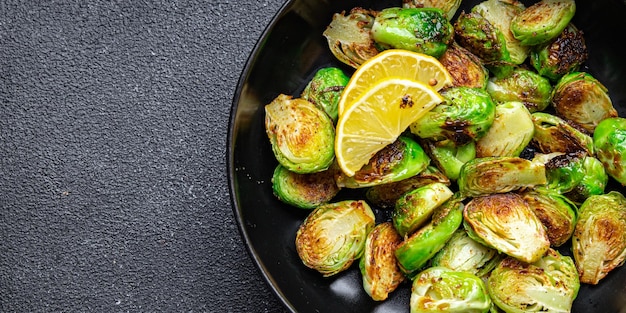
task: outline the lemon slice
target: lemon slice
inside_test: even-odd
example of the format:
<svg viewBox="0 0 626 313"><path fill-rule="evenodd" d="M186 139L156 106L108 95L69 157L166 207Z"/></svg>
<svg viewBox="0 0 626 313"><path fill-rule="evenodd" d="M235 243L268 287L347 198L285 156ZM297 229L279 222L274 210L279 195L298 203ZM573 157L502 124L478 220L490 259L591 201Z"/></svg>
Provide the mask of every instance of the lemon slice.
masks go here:
<svg viewBox="0 0 626 313"><path fill-rule="evenodd" d="M407 78L427 84L432 87L437 91L444 87L451 86L453 81L451 76L445 67L434 57L424 54L401 49L390 49L379 53L365 62L355 70L344 90L338 104L338 111L340 115L350 106L367 90L379 80L388 77Z"/></svg>
<svg viewBox="0 0 626 313"><path fill-rule="evenodd" d="M355 172L368 162L374 154L396 140L400 134L406 130L409 125L421 117L435 106L443 101L442 96L430 86L418 81L394 77L382 79L368 90L348 108L341 114L337 123L335 142L335 152L337 163L346 176L354 176Z"/></svg>

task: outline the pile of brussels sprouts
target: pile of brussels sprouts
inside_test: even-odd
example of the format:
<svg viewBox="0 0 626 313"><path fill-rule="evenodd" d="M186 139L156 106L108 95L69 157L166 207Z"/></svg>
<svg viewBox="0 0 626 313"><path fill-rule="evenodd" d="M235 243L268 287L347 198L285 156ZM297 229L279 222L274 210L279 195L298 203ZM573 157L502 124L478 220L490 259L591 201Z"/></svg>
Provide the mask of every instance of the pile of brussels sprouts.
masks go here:
<svg viewBox="0 0 626 313"><path fill-rule="evenodd" d="M588 57L583 35L571 22L577 8L573 0L543 0L527 7L514 0L485 0L466 12L457 12L461 0L404 0L402 6L375 11L358 7L348 12L336 13L324 34L335 57L354 69L384 49L406 49L437 57L453 77L453 86L439 91L446 100L411 125L394 143L381 150L355 176L347 177L334 162L334 127L338 114L336 105L349 78L339 66L319 69L298 98L282 94L266 106L266 130L278 163L272 179L273 192L282 202L311 211L296 233L296 247L303 264L328 277L341 272L358 262L365 290L375 301L382 301L403 282L411 282L410 312L531 312L569 312L581 283L598 284L609 272L623 264L626 257L626 198L618 191L606 191L610 180L623 187L626 180L626 119L618 116L604 85L581 67ZM363 199L337 200L342 189L362 190ZM558 248L571 242L571 256L561 254ZM377 221L375 212L383 211L388 218Z"/></svg>

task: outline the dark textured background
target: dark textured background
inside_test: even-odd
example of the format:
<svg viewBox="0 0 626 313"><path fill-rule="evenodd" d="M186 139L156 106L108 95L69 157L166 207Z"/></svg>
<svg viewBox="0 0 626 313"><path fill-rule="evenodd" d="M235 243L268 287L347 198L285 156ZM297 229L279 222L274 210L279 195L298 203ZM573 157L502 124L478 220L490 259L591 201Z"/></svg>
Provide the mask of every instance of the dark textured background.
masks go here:
<svg viewBox="0 0 626 313"><path fill-rule="evenodd" d="M58 1L0 1L0 312L282 312L286 310L267 286L245 249L235 221L228 193L225 158L229 115L236 84L254 44L285 0L243 1Z"/></svg>

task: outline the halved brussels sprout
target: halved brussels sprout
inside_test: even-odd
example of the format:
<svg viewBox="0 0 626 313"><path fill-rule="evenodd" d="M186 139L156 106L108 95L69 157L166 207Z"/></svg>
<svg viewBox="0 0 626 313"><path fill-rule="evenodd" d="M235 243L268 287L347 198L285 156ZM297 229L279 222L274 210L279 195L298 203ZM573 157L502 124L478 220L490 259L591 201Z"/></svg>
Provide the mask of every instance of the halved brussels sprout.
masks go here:
<svg viewBox="0 0 626 313"><path fill-rule="evenodd" d="M347 269L362 256L365 246L367 235L375 227L375 216L369 205L365 202L360 200L345 200L319 206L308 215L298 229L296 235L295 244L297 252L304 265L319 272L325 277L334 275Z"/></svg>
<svg viewBox="0 0 626 313"><path fill-rule="evenodd" d="M534 126L534 132L531 144L541 152L546 154L555 152L572 153L583 151L590 155L594 155L593 141L592 137L585 133L573 127L560 117L544 112L534 112L531 115Z"/></svg>
<svg viewBox="0 0 626 313"><path fill-rule="evenodd" d="M401 5L405 8L436 8L441 9L449 22L453 18L461 3L461 0L403 0Z"/></svg>
<svg viewBox="0 0 626 313"><path fill-rule="evenodd" d="M453 25L454 29L454 40L460 45L484 61L488 63L501 60L506 61L511 61L511 57L507 48L506 40L502 32L479 13L471 12L467 13L463 11L456 20Z"/></svg>
<svg viewBox="0 0 626 313"><path fill-rule="evenodd" d="M392 48L403 49L426 54L438 58L444 53L448 45L453 39L453 27L447 19L445 14L441 9L435 8L413 8L391 7L379 11L375 18L371 31L372 37L376 43L387 49Z"/></svg>
<svg viewBox="0 0 626 313"><path fill-rule="evenodd" d="M435 209L441 205L453 196L453 192L444 184L436 182L418 188L408 192L403 195L397 200L395 208L392 214L392 218L393 224L398 233L403 237L409 235L425 224L429 221Z"/></svg>
<svg viewBox="0 0 626 313"><path fill-rule="evenodd" d="M293 98L287 95L280 94L270 103L265 106L265 129L270 141L274 155L279 163L291 171L298 173L311 173L327 170L334 160L334 146L335 130L333 122L325 112L310 102L301 98Z"/></svg>
<svg viewBox="0 0 626 313"><path fill-rule="evenodd" d="M546 229L548 238L552 247L559 247L572 237L577 219L578 211L577 205L563 195L553 190L545 188L537 188L535 189L528 189L521 193L522 198L525 200Z"/></svg>
<svg viewBox="0 0 626 313"><path fill-rule="evenodd" d="M582 30L578 30L571 22L555 39L545 44L538 46L531 50L530 55L530 62L537 73L549 79L553 82L557 81L566 74L579 70L581 65L588 59L588 53Z"/></svg>
<svg viewBox="0 0 626 313"><path fill-rule="evenodd" d="M626 118L618 117L613 118L608 118L600 122L593 135L594 145L597 159L602 162L607 173L622 185L626 185Z"/></svg>
<svg viewBox="0 0 626 313"><path fill-rule="evenodd" d="M279 200L296 207L306 209L312 209L322 204L330 202L338 193L340 189L336 184L335 179L336 170L332 167L324 171L314 173L300 174L290 171L282 165L278 164L274 171L271 181L273 193Z"/></svg>
<svg viewBox="0 0 626 313"><path fill-rule="evenodd" d="M554 152L556 153L544 154L535 154L533 161L544 163L547 181L546 187L561 193L565 193L570 191L578 185L579 185L585 175L583 166L585 154L580 152L565 154L566 153Z"/></svg>
<svg viewBox="0 0 626 313"><path fill-rule="evenodd" d="M572 239L572 249L581 282L596 285L612 270L623 265L626 258L626 199L619 191L611 191L605 194L589 196L579 208L579 218Z"/></svg>
<svg viewBox="0 0 626 313"><path fill-rule="evenodd" d="M471 238L463 228L458 228L446 244L431 260L431 265L436 267L441 266L448 268L454 271L462 271L471 273L480 277L486 276L497 264L501 259L501 254L496 250L479 243Z"/></svg>
<svg viewBox="0 0 626 313"><path fill-rule="evenodd" d="M483 137L493 123L496 112L496 107L489 94L484 89L459 86L461 87L451 87L444 90L441 93L445 100L443 103L439 104L429 111L419 119L410 125L410 131L418 137L439 140L447 139L453 142L458 146L463 145Z"/></svg>
<svg viewBox="0 0 626 313"><path fill-rule="evenodd" d="M576 9L575 0L541 0L528 7L513 18L510 25L510 29L515 38L519 40L521 44L531 46L545 43L557 37L566 27L574 16Z"/></svg>
<svg viewBox="0 0 626 313"><path fill-rule="evenodd" d="M573 72L563 76L553 88L552 102L556 115L583 128L591 135L599 122L606 118L619 116L608 94L608 90L603 84L590 74L585 72Z"/></svg>
<svg viewBox="0 0 626 313"><path fill-rule="evenodd" d="M395 253L400 269L410 278L414 277L438 251L442 249L462 223L463 217L462 211L464 198L457 194L455 195L435 210L429 223L421 228L403 241L397 248Z"/></svg>
<svg viewBox="0 0 626 313"><path fill-rule="evenodd" d="M462 167L457 181L460 193L466 196L470 197L496 193L504 193L526 187L531 187L544 184L547 182L545 166L542 162L537 161L533 161L518 157L487 157L485 158L476 158L465 163Z"/></svg>
<svg viewBox="0 0 626 313"><path fill-rule="evenodd" d="M513 101L496 105L496 114L493 123L485 135L476 142L476 156L479 157L519 156L532 139L534 132L534 125L532 121L531 113L523 103L517 101Z"/></svg>
<svg viewBox="0 0 626 313"><path fill-rule="evenodd" d="M342 91L347 84L350 78L340 68L334 67L326 67L317 70L313 77L305 87L301 95L301 97L315 104L327 113L336 124L338 117L338 104Z"/></svg>
<svg viewBox="0 0 626 313"><path fill-rule="evenodd" d="M573 260L569 256L563 255L553 249L549 249L545 255L531 264L525 263L510 257L504 259L492 272L487 282L487 287L492 300L499 308L506 312L516 313L539 312L571 312L572 306L580 288L580 283Z"/></svg>
<svg viewBox="0 0 626 313"><path fill-rule="evenodd" d="M398 139L375 154L366 165L356 172L354 176L347 176L340 171L336 179L338 187L355 188L360 188L395 182L414 176L426 169L430 162L430 158L419 144L414 140L408 136L400 135Z"/></svg>
<svg viewBox="0 0 626 313"><path fill-rule="evenodd" d="M549 80L533 71L521 67L517 67L511 72L506 75L500 76L495 76L489 79L486 88L487 91L496 103L504 103L514 101L522 102L531 113L544 110L549 106L552 90L552 86Z"/></svg>
<svg viewBox="0 0 626 313"><path fill-rule="evenodd" d="M454 271L445 267L430 267L419 273L413 281L412 285L410 301L410 313L443 312L482 313L488 312L492 305L487 289L482 279L471 273L460 271Z"/></svg>
<svg viewBox="0 0 626 313"><path fill-rule="evenodd" d="M482 60L468 50L464 48L454 41L448 46L448 48L439 59L440 62L449 72L453 82L453 86L463 86L473 88L485 88L489 77L489 72L484 65Z"/></svg>
<svg viewBox="0 0 626 313"><path fill-rule="evenodd" d="M404 193L429 184L438 182L450 186L451 183L449 178L437 168L429 165L425 170L414 176L400 181L373 186L367 189L365 196L369 202L383 209L390 209L395 207L396 202Z"/></svg>
<svg viewBox="0 0 626 313"><path fill-rule="evenodd" d="M389 293L393 292L406 278L398 266L394 253L397 246L402 242L402 238L396 231L390 222L382 222L374 227L367 237L363 255L359 262L359 268L362 275L363 288L372 299L376 301L382 301L388 298Z"/></svg>
<svg viewBox="0 0 626 313"><path fill-rule="evenodd" d="M583 167L584 175L578 185L577 185L570 191L564 194L567 197L578 204L582 203L587 198L592 195L598 195L603 194L608 183L609 177L604 166L596 157L590 156L585 156L583 162Z"/></svg>
<svg viewBox="0 0 626 313"><path fill-rule="evenodd" d="M463 212L463 225L469 236L478 242L522 261L530 263L537 261L550 248L550 243L544 227L529 205L520 195L513 193L502 193L500 194L491 194L473 198L466 205Z"/></svg>
<svg viewBox="0 0 626 313"><path fill-rule="evenodd" d="M354 68L356 68L366 61L380 52L375 43L370 33L377 11L365 9L360 7L354 7L346 16L346 12L336 13L334 14L331 22L323 33L323 35L327 40L329 48L333 55L340 61Z"/></svg>
<svg viewBox="0 0 626 313"><path fill-rule="evenodd" d="M475 142L470 142L461 146L459 146L448 140L437 141L425 140L424 143L426 149L431 157L431 161L452 181L457 181L461 167L470 160L474 159L476 155Z"/></svg>

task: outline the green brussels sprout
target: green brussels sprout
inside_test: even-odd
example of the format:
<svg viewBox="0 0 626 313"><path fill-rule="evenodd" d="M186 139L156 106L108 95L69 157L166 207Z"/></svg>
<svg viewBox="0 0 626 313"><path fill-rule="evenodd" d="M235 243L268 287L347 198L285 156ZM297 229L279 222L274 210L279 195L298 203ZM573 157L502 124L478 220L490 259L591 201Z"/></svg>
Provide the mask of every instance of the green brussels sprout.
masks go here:
<svg viewBox="0 0 626 313"><path fill-rule="evenodd" d="M425 140L424 145L430 156L432 161L450 180L455 181L457 180L462 166L467 162L475 158L476 153L475 146L475 142L470 142L461 146L457 146L452 142L448 140L437 141Z"/></svg>
<svg viewBox="0 0 626 313"><path fill-rule="evenodd" d="M462 271L471 273L480 277L484 277L501 261L501 254L496 250L479 243L470 237L463 228L458 228L446 244L431 260L431 266L437 267L442 266L455 271Z"/></svg>
<svg viewBox="0 0 626 313"><path fill-rule="evenodd" d="M563 195L554 190L543 188L536 188L534 189L528 189L521 193L522 198L525 200L546 229L548 238L552 247L559 247L569 240L572 236L577 219L578 210L577 205Z"/></svg>
<svg viewBox="0 0 626 313"><path fill-rule="evenodd" d="M548 79L530 70L519 67L506 75L492 77L488 82L486 88L487 91L496 103L504 103L514 101L522 102L531 113L544 110L549 106L551 97L552 85Z"/></svg>
<svg viewBox="0 0 626 313"><path fill-rule="evenodd" d="M555 110L555 114L565 120L581 127L590 134L593 134L594 129L600 121L606 118L619 116L615 108L614 108L606 87L589 73L583 72L573 72L563 76L554 87L551 102Z"/></svg>
<svg viewBox="0 0 626 313"><path fill-rule="evenodd" d="M566 27L570 22L574 15L576 10L576 5L574 0L541 0L528 7L513 18L510 25L510 29L514 37L519 40L521 44L531 46L545 43L557 37Z"/></svg>
<svg viewBox="0 0 626 313"><path fill-rule="evenodd" d="M605 119L599 123L593 134L594 147L596 152L596 157L603 164L607 174L623 185L626 185L626 158L623 157L626 155L626 119L621 117L614 117Z"/></svg>
<svg viewBox="0 0 626 313"><path fill-rule="evenodd" d="M334 123L336 123L338 118L338 105L341 94L344 88L347 84L350 78L340 68L334 67L328 67L317 70L313 77L305 87L300 97L315 104L326 112L330 116Z"/></svg>
<svg viewBox="0 0 626 313"><path fill-rule="evenodd" d="M265 106L265 129L270 141L273 152L278 162L290 171L303 174L317 172L328 169L334 160L334 146L335 130L333 122L325 112L310 102L301 98L293 98L287 95L280 94L270 103Z"/></svg>
<svg viewBox="0 0 626 313"><path fill-rule="evenodd" d="M355 69L367 60L376 55L380 52L372 37L370 32L377 12L359 7L355 7L346 15L345 11L333 15L332 20L323 33L323 35L326 39L330 50L335 57L341 62L350 66Z"/></svg>
<svg viewBox="0 0 626 313"><path fill-rule="evenodd" d="M587 198L592 195L598 195L603 194L608 183L609 177L603 164L596 157L590 156L585 156L583 162L583 169L584 175L578 185L577 185L570 191L564 194L568 198L578 204L582 203Z"/></svg>
<svg viewBox="0 0 626 313"><path fill-rule="evenodd" d="M325 278L344 271L363 255L367 235L375 227L375 216L369 205L361 200L345 200L318 206L310 213L299 227L296 234L295 244L297 252L304 265L321 273Z"/></svg>
<svg viewBox="0 0 626 313"><path fill-rule="evenodd" d="M588 59L588 53L582 30L578 30L571 22L555 39L545 44L534 47L530 53L530 63L537 73L547 78L553 82L557 81L566 74L579 70L581 65Z"/></svg>
<svg viewBox="0 0 626 313"><path fill-rule="evenodd" d="M496 105L496 114L493 123L484 136L477 140L476 145L476 157L484 157L519 156L532 140L534 132L534 126L530 112L522 102L516 101L512 101Z"/></svg>
<svg viewBox="0 0 626 313"><path fill-rule="evenodd" d="M502 32L488 21L488 20L478 13L470 12L461 12L453 25L454 29L454 39L460 45L484 61L488 63L502 60L507 61L511 61L511 57L506 44L506 40Z"/></svg>
<svg viewBox="0 0 626 313"><path fill-rule="evenodd" d="M431 267L424 270L417 275L413 281L411 290L410 305L410 313L445 312L480 313L488 312L492 305L487 289L482 279L471 273L460 271L454 271L445 267Z"/></svg>
<svg viewBox="0 0 626 313"><path fill-rule="evenodd" d="M429 165L425 170L414 176L400 181L373 186L367 189L365 195L367 200L371 203L383 209L391 209L395 207L396 202L404 193L429 184L438 182L450 186L451 183L449 178L437 168Z"/></svg>
<svg viewBox="0 0 626 313"><path fill-rule="evenodd" d="M488 93L484 89L459 86L461 87L450 87L440 92L445 100L426 113L420 118L409 126L410 132L421 138L427 138L437 140L447 139L460 146L481 138L488 131L494 120L496 112L495 105Z"/></svg>
<svg viewBox="0 0 626 313"><path fill-rule="evenodd" d="M438 58L444 53L447 48L448 44L452 42L453 36L453 27L447 19L445 14L441 9L435 8L413 8L391 7L379 11L375 18L371 31L372 37L377 44L387 49L394 48L403 49L426 54Z"/></svg>
<svg viewBox="0 0 626 313"><path fill-rule="evenodd" d="M507 193L491 194L472 198L465 206L463 213L463 225L469 236L478 242L522 261L529 263L537 261L551 247L546 231L541 222L525 200L517 193Z"/></svg>
<svg viewBox="0 0 626 313"><path fill-rule="evenodd" d="M436 182L418 188L408 192L403 195L397 200L396 205L392 213L392 218L393 224L397 232L403 237L409 235L427 223L431 217L435 209L441 205L453 196L453 192L444 184Z"/></svg>
<svg viewBox="0 0 626 313"><path fill-rule="evenodd" d="M290 171L282 165L278 164L275 169L271 180L273 193L277 198L283 202L299 208L308 209L312 209L318 206L329 202L337 195L340 190L335 181L335 176L336 170L332 167L324 171L314 173L300 174Z"/></svg>
<svg viewBox="0 0 626 313"><path fill-rule="evenodd" d="M442 10L448 21L452 20L461 3L461 0L402 0L402 7L407 8L437 8Z"/></svg>
<svg viewBox="0 0 626 313"><path fill-rule="evenodd" d="M572 153L583 151L590 155L594 155L593 138L587 134L573 127L560 117L544 112L534 112L531 115L534 126L534 133L530 143L540 152L546 154L555 152Z"/></svg>
<svg viewBox="0 0 626 313"><path fill-rule="evenodd" d="M422 147L414 140L408 136L401 136L398 139L375 154L366 165L356 172L354 176L347 176L340 171L336 179L338 187L355 188L360 188L395 182L414 176L426 169L431 160Z"/></svg>
<svg viewBox="0 0 626 313"><path fill-rule="evenodd" d="M359 264L359 268L362 275L363 288L372 299L376 301L382 301L388 298L388 295L395 290L406 278L398 266L394 253L397 246L402 242L402 238L396 231L390 222L382 222L374 227L367 236L363 255L360 259Z"/></svg>
<svg viewBox="0 0 626 313"><path fill-rule="evenodd" d="M563 255L553 249L549 249L544 256L531 264L525 263L510 257L505 258L492 272L487 282L487 288L493 302L501 309L506 312L515 313L540 312L571 312L572 306L580 288L580 283L573 260L569 256Z"/></svg>
<svg viewBox="0 0 626 313"><path fill-rule="evenodd" d="M496 193L504 193L520 189L524 187L531 187L539 185L543 185L547 183L545 165L541 162L537 161L533 161L518 157L487 157L483 158L476 158L467 162L462 166L457 183L459 188L459 192L466 196L470 197Z"/></svg>
<svg viewBox="0 0 626 313"><path fill-rule="evenodd" d="M410 278L413 278L427 263L436 253L444 247L446 243L460 226L463 220L462 211L464 198L457 194L455 195L435 210L429 223L421 228L403 241L395 250L395 255L399 266L402 272Z"/></svg>
<svg viewBox="0 0 626 313"><path fill-rule="evenodd" d="M545 186L561 194L569 192L579 185L585 175L583 166L584 162L584 154L579 152L566 154L565 153L555 152L556 153L544 154L535 154L533 161L544 163L547 182Z"/></svg>
<svg viewBox="0 0 626 313"><path fill-rule="evenodd" d="M626 199L619 191L611 191L601 195L593 195L587 198L579 208L579 218L572 239L572 249L573 255L581 282L596 285L614 269L623 265L626 258Z"/></svg>
<svg viewBox="0 0 626 313"><path fill-rule="evenodd" d="M463 86L473 88L485 88L489 77L489 72L480 58L454 41L448 47L448 48L439 59L440 63L447 69L452 78L453 86Z"/></svg>

